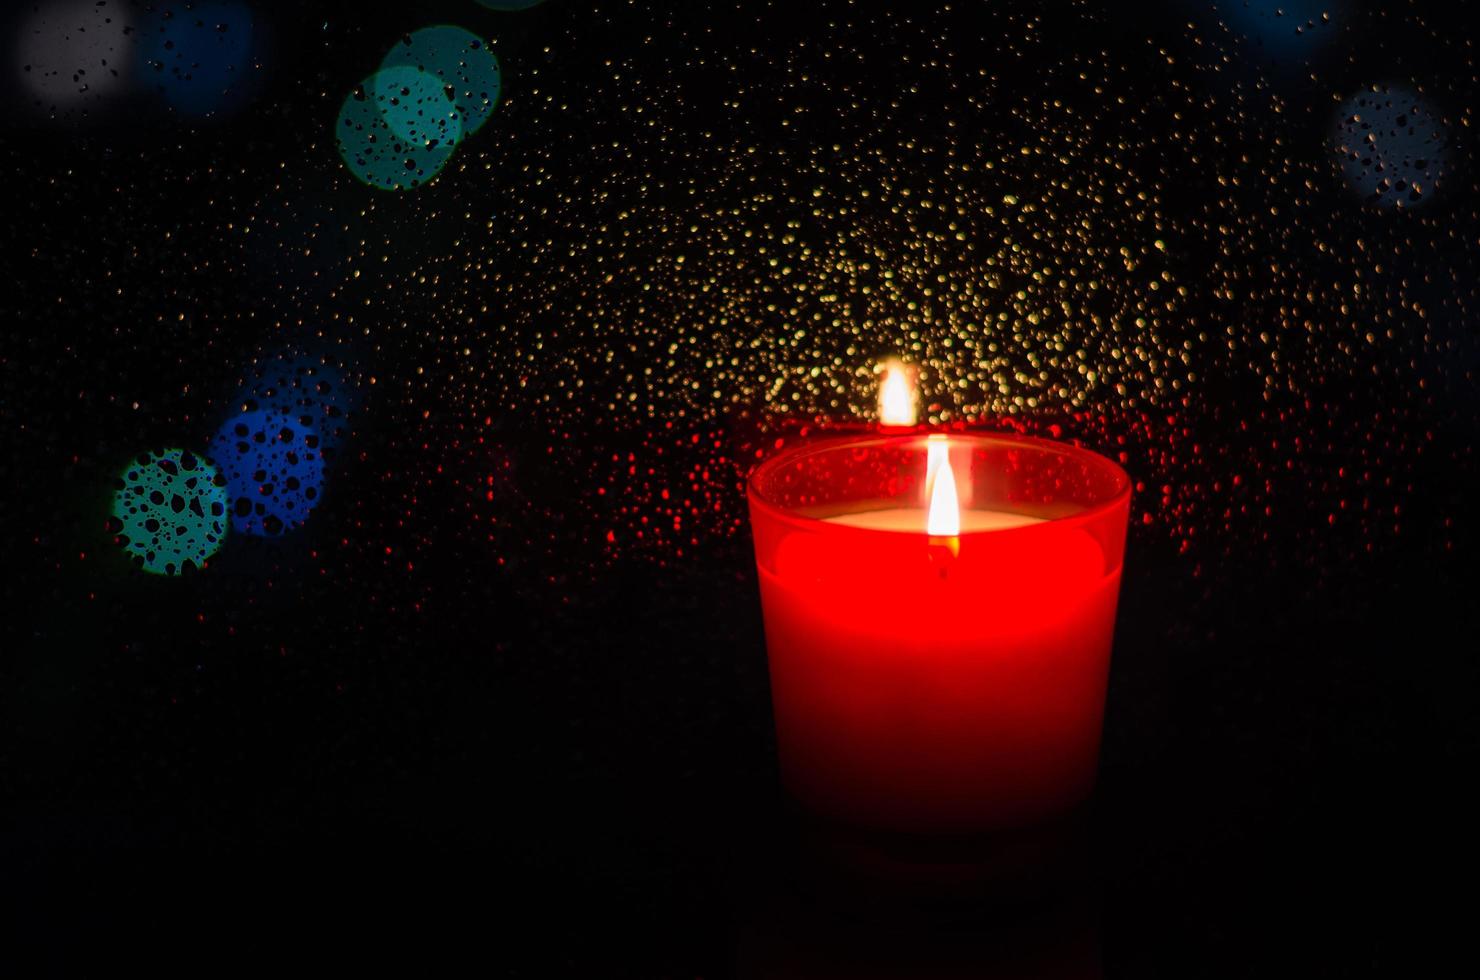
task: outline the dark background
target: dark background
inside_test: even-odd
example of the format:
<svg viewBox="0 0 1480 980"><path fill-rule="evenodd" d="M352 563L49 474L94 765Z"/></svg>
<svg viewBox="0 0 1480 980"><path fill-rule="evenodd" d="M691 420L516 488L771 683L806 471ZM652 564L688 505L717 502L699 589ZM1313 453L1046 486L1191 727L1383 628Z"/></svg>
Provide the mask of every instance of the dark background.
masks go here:
<svg viewBox="0 0 1480 980"><path fill-rule="evenodd" d="M1477 579L1476 194L1468 158L1474 88L1473 29L1461 14L1393 4L1341 5L1331 36L1294 35L1262 5L922 4L889 13L836 3L545 4L516 14L446 3L253 5L257 64L232 101L201 117L166 108L144 84L114 102L41 106L16 82L0 147L6 166L3 512L3 864L17 954L60 969L80 950L142 965L202 939L217 958L311 946L340 963L380 964L388 954L518 976L1097 976L1393 975L1448 956L1472 921ZM1149 174L1169 270L1190 292L1150 345L1194 351L1196 378L1126 369L1125 385L1011 414L989 399L955 421L1064 435L1118 456L1137 481L1098 790L1086 823L1091 852L1066 898L1030 908L858 908L805 885L773 759L764 647L740 486L757 456L851 414L812 388L790 407L738 371L713 405L683 394L696 364L662 359L670 339L707 349L705 275L766 333L764 276L682 230L733 208L733 230L781 220L750 205L756 187L808 202L797 162L811 145L885 146L896 178L997 201L993 177L942 171L937 150L1027 139L1057 99L1088 113L1090 143L1065 172ZM352 390L347 437L305 526L268 539L237 536L197 575L163 578L134 569L105 527L115 478L130 456L152 446L205 444L258 359L288 349L337 365ZM433 184L397 195L364 188L343 171L331 130L341 100L401 32L446 21L496 39L507 101ZM1340 97L1376 82L1417 90L1448 133L1445 179L1428 201L1398 210L1347 184L1329 146ZM849 217L889 250L922 233L879 202ZM899 328L818 340L862 363L899 350ZM646 365L655 413L611 409ZM877 174L858 156L821 178L829 192ZM953 356L923 320L924 362L947 374ZM1109 206L1086 201L1027 228L1066 227ZM802 204L798 234L825 243L830 222ZM998 78L994 100L963 96L979 66ZM1046 966L1002 965L1023 935ZM1119 341L1091 335L1089 360L1111 366ZM1111 272L1105 292L1132 303L1138 287ZM602 242L624 212L635 225L630 242ZM677 240L699 273L663 265Z"/></svg>

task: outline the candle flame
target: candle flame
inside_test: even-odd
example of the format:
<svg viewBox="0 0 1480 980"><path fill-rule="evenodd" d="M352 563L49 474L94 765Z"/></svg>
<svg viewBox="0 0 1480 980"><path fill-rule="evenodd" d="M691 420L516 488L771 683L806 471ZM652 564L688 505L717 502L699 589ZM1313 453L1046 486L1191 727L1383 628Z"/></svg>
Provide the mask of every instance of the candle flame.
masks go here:
<svg viewBox="0 0 1480 980"><path fill-rule="evenodd" d="M883 375L879 391L879 415L882 425L912 427L916 422L915 394L909 371L900 361L888 361L883 366Z"/></svg>
<svg viewBox="0 0 1480 980"><path fill-rule="evenodd" d="M941 434L934 434L927 437L927 470L925 488L925 500L929 501L936 476L942 463L948 461L949 447L948 436Z"/></svg>
<svg viewBox="0 0 1480 980"><path fill-rule="evenodd" d="M947 438L943 436L931 436L928 442L927 473L926 483L929 500L927 520L927 533L933 537L954 537L960 534L960 508L954 472L950 463Z"/></svg>

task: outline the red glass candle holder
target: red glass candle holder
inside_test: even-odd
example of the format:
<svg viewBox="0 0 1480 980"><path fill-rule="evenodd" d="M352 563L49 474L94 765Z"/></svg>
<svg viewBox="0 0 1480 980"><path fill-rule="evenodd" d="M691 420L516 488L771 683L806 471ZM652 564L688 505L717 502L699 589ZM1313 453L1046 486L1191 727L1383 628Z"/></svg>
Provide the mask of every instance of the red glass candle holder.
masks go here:
<svg viewBox="0 0 1480 980"><path fill-rule="evenodd" d="M959 434L855 437L799 445L765 462L751 476L748 493L762 597L781 770L788 791L811 813L828 822L866 830L920 834L967 834L1026 826L1069 810L1090 794L1096 774L1107 678L1129 510L1130 482L1121 467L1087 450L1030 437ZM931 536L926 528L928 478L940 458L948 459L959 499L960 533Z"/></svg>

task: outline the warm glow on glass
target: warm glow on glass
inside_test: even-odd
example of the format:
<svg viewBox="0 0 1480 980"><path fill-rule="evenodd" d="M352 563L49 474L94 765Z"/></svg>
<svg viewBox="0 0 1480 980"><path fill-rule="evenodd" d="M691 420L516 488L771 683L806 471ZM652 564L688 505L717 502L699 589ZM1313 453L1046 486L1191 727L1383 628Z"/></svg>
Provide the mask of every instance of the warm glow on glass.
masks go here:
<svg viewBox="0 0 1480 980"><path fill-rule="evenodd" d="M879 413L881 424L889 426L913 426L916 422L915 392L907 368L900 362L892 361L884 364L879 396Z"/></svg>

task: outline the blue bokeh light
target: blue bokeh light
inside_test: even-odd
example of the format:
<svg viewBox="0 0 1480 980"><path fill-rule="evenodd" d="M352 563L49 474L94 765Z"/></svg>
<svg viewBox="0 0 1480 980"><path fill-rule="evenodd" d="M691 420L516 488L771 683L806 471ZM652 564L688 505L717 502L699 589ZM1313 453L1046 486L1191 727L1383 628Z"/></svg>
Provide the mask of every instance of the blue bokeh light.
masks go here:
<svg viewBox="0 0 1480 980"><path fill-rule="evenodd" d="M1325 44L1334 38L1332 5L1324 0L1218 0L1211 8L1227 19L1230 26L1239 31L1273 57L1280 58L1307 54L1315 47Z"/></svg>
<svg viewBox="0 0 1480 980"><path fill-rule="evenodd" d="M210 448L225 478L233 530L257 536L275 535L302 525L321 498L324 478L324 466L317 433L281 412L253 410L227 420L216 433Z"/></svg>
<svg viewBox="0 0 1480 980"><path fill-rule="evenodd" d="M344 371L324 357L316 357L301 351L287 350L261 357L249 367L238 401L242 412L262 411L286 416L299 428L317 438L320 451L326 462L332 462L339 447L347 435L350 420L359 402L357 389L347 380Z"/></svg>
<svg viewBox="0 0 1480 980"><path fill-rule="evenodd" d="M239 108L256 88L258 33L252 10L243 3L209 0L198 3L168 2L155 9L142 26L139 48L143 63L142 77L156 88L168 104L183 115L205 117Z"/></svg>

